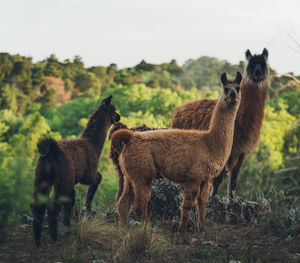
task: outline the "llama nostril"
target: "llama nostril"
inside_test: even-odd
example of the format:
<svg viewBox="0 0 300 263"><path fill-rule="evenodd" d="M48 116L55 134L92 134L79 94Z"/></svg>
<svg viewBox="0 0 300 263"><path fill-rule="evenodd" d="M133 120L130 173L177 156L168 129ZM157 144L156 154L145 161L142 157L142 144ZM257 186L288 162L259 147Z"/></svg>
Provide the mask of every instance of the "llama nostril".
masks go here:
<svg viewBox="0 0 300 263"><path fill-rule="evenodd" d="M230 92L230 97L232 100L236 98L236 93L233 91Z"/></svg>

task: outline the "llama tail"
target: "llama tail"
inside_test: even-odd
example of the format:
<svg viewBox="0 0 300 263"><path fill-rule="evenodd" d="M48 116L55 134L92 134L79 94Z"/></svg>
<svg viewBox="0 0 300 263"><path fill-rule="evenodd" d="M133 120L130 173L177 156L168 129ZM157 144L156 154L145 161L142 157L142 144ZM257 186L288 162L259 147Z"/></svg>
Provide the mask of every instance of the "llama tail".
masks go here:
<svg viewBox="0 0 300 263"><path fill-rule="evenodd" d="M116 150L119 154L122 152L124 145L129 143L134 133L132 131L124 129L120 129L112 134L111 141L112 147L116 149Z"/></svg>
<svg viewBox="0 0 300 263"><path fill-rule="evenodd" d="M58 145L56 141L52 138L41 139L37 144L37 147L40 154L40 155L45 157L48 156L55 156L60 150Z"/></svg>
<svg viewBox="0 0 300 263"><path fill-rule="evenodd" d="M120 122L117 122L116 124L115 122L110 130L109 137L109 141L112 137L113 133L120 129L128 129L128 127L124 124Z"/></svg>

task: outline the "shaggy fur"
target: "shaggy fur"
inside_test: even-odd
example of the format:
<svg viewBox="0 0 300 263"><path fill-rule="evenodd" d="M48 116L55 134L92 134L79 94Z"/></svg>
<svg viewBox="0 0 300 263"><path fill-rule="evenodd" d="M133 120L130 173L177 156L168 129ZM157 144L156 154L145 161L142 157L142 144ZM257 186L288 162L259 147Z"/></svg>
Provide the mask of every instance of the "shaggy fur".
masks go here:
<svg viewBox="0 0 300 263"><path fill-rule="evenodd" d="M124 175L124 189L120 198L117 204L117 208L120 220L121 227L127 227L128 221L128 213L132 203L134 204L134 212L144 220L147 218L147 207L151 194L152 186L152 182L158 173L164 176L171 181L184 185L184 199L182 204L181 215L180 231L185 232L188 219L192 208L196 201L198 209L198 224L199 228L203 227L206 211L206 205L211 181L222 170L231 151L233 136L234 123L240 100L239 84L242 77L239 72L235 81L227 81L225 72L221 78L224 87L223 92L215 108L209 130L205 131L172 129L142 132L133 132L129 130L121 129L112 134L112 146L120 155L119 159L121 168Z"/></svg>
<svg viewBox="0 0 300 263"><path fill-rule="evenodd" d="M119 121L120 117L115 111L115 107L111 103L112 96L107 97L109 98L104 99L98 108L92 115L89 120L87 126L80 137L76 139L55 141L53 138L42 139L37 145L40 155L35 172L34 189L33 194L34 202L32 205L34 238L37 246L41 246L41 233L44 213L48 208L49 232L54 241L57 239L57 219L62 203L64 208L64 223L70 226L70 218L75 199L74 185L78 183L89 185L87 196L86 206L89 211L95 193L102 178L101 174L97 172L99 159L108 130L112 123ZM52 186L54 186L54 200L51 204L41 200L44 195L47 200Z"/></svg>
<svg viewBox="0 0 300 263"><path fill-rule="evenodd" d="M123 191L124 181L124 177L122 171L120 167L119 160L119 153L112 147L111 147L109 156L112 160L115 167L118 173L118 181L119 189L117 195L117 201L118 201ZM109 137L110 140L113 134L113 133L120 129L129 129L127 126L120 122L116 122L110 130ZM156 128L151 128L144 124L143 125L130 128L131 131L137 131L141 132L155 130L159 130Z"/></svg>
<svg viewBox="0 0 300 263"><path fill-rule="evenodd" d="M236 189L236 183L240 168L246 155L252 152L258 141L264 115L264 108L267 97L269 85L269 73L267 65L268 52L265 48L262 54L252 56L249 50L246 51L246 58L248 62L245 68L243 79L241 83L241 91L242 97L235 124L233 145L231 154L224 168L219 175L214 180L212 193L213 197L218 191L219 186L223 178L227 173L229 180L227 194L232 197L232 191ZM173 128L205 130L209 128L210 122L217 100L202 99L202 100L191 101L180 107L175 111L171 127Z"/></svg>

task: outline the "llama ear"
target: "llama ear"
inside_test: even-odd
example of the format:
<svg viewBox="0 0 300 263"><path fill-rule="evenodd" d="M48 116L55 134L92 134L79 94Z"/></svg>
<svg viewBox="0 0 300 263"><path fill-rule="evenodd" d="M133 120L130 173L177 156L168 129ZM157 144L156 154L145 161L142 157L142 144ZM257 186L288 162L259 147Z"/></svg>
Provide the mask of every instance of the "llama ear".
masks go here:
<svg viewBox="0 0 300 263"><path fill-rule="evenodd" d="M111 94L110 96L106 98L101 102L104 103L108 106L111 102L112 96Z"/></svg>
<svg viewBox="0 0 300 263"><path fill-rule="evenodd" d="M262 55L266 61L268 58L268 50L265 48L264 47Z"/></svg>
<svg viewBox="0 0 300 263"><path fill-rule="evenodd" d="M252 55L249 49L248 48L245 54L247 61L249 61L251 59Z"/></svg>
<svg viewBox="0 0 300 263"><path fill-rule="evenodd" d="M221 81L223 85L226 85L227 81L227 76L225 72L221 75Z"/></svg>
<svg viewBox="0 0 300 263"><path fill-rule="evenodd" d="M242 74L239 72L237 72L235 81L236 81L239 85L242 79Z"/></svg>

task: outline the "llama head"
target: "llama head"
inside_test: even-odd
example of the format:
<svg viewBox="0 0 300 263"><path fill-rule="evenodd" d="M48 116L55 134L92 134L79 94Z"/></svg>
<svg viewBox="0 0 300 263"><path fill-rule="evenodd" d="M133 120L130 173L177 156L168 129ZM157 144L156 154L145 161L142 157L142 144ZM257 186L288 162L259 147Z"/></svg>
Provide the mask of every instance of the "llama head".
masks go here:
<svg viewBox="0 0 300 263"><path fill-rule="evenodd" d="M268 52L266 48L264 48L262 54L258 55L252 55L248 48L245 54L247 61L246 69L245 73L246 73L248 78L254 82L259 82L263 81L268 78L269 72L267 63L268 57Z"/></svg>
<svg viewBox="0 0 300 263"><path fill-rule="evenodd" d="M242 79L242 76L240 72L237 72L236 77L234 80L228 80L227 77L226 73L223 73L221 76L221 81L223 85L223 92L221 98L222 99L223 99L225 107L227 108L238 107L241 97L240 87L240 83Z"/></svg>
<svg viewBox="0 0 300 263"><path fill-rule="evenodd" d="M118 122L120 119L120 115L117 113L116 113L114 105L111 104L112 95L111 95L104 99L103 99L98 109L99 112L102 112L106 114L110 119L110 123L112 124Z"/></svg>
<svg viewBox="0 0 300 263"><path fill-rule="evenodd" d="M121 119L119 114L115 112L115 108L111 103L112 96L109 96L103 100L97 109L91 116L85 129L82 134L83 137L92 138L99 138L99 133L104 132L104 133L106 137L106 133L111 125L112 124L117 122Z"/></svg>

